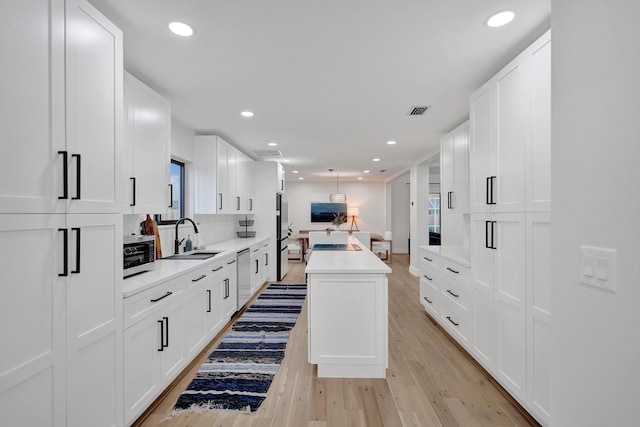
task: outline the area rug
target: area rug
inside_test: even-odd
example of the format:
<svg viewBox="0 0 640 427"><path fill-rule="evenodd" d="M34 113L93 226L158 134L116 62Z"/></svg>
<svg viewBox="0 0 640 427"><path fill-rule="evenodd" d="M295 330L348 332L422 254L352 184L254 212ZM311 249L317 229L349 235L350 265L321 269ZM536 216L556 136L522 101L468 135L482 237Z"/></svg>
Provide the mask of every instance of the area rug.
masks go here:
<svg viewBox="0 0 640 427"><path fill-rule="evenodd" d="M231 330L223 338L217 349L210 354L186 389L179 397L174 409L176 411L186 410L191 411L214 410L256 411L266 396L270 385L284 356L290 330L294 327L306 295L306 285L271 284L235 322Z"/></svg>

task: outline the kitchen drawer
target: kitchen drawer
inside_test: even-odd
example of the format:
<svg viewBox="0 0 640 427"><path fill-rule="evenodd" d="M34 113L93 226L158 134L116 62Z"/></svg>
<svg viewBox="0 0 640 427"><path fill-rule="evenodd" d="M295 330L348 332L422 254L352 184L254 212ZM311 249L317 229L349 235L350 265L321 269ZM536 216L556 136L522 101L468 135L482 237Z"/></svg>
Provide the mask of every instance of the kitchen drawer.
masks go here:
<svg viewBox="0 0 640 427"><path fill-rule="evenodd" d="M423 250L420 254L421 258L421 264L423 268L428 268L437 270L439 267L440 257L432 252Z"/></svg>
<svg viewBox="0 0 640 427"><path fill-rule="evenodd" d="M439 289L441 280L436 270L431 269L427 268L422 268L420 277L421 281L425 281L425 283L429 283L436 291Z"/></svg>
<svg viewBox="0 0 640 427"><path fill-rule="evenodd" d="M150 315L154 312L169 304L176 299L181 297L184 287L184 279L180 278L165 282L124 299L123 307L124 315L124 328L126 329Z"/></svg>
<svg viewBox="0 0 640 427"><path fill-rule="evenodd" d="M421 278L420 283L420 301L424 308L433 316L437 319L439 311L438 305L438 301L439 297L437 289L427 282L425 279Z"/></svg>
<svg viewBox="0 0 640 427"><path fill-rule="evenodd" d="M442 280L441 283L441 291L443 295L456 303L464 309L468 311L471 306L471 298L468 286L462 285L459 282L450 280Z"/></svg>
<svg viewBox="0 0 640 427"><path fill-rule="evenodd" d="M440 303L440 307L441 323L448 332L459 342L466 347L468 347L470 341L471 323L468 311L464 309L449 299L447 298L441 298Z"/></svg>
<svg viewBox="0 0 640 427"><path fill-rule="evenodd" d="M469 281L471 275L470 272L470 267L462 266L456 263L443 258L440 261L440 270L444 278L451 278L465 282L465 283Z"/></svg>

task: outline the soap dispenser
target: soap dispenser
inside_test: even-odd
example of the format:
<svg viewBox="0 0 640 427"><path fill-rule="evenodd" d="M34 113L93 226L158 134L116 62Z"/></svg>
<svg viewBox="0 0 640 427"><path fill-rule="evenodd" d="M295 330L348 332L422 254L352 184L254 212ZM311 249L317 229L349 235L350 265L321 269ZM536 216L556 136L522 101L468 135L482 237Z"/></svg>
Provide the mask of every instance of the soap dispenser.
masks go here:
<svg viewBox="0 0 640 427"><path fill-rule="evenodd" d="M191 235L188 235L187 239L185 243L185 251L187 252L192 251L192 244Z"/></svg>

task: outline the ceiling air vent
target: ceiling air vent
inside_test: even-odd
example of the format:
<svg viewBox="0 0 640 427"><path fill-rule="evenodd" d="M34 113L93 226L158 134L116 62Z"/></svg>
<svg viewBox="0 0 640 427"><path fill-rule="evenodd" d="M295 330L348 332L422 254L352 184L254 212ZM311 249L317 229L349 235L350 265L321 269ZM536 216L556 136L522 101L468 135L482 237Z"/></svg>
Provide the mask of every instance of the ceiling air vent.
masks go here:
<svg viewBox="0 0 640 427"><path fill-rule="evenodd" d="M258 150L254 153L260 158L279 158L283 157L283 155L281 151L277 150Z"/></svg>
<svg viewBox="0 0 640 427"><path fill-rule="evenodd" d="M409 116L418 116L422 115L426 112L432 107L430 106L413 106L408 113Z"/></svg>

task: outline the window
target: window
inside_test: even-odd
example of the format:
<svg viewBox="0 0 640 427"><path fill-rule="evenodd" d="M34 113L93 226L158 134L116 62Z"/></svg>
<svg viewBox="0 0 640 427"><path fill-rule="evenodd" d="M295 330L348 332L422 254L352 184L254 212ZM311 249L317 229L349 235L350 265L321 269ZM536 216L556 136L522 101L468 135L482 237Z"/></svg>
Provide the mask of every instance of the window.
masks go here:
<svg viewBox="0 0 640 427"><path fill-rule="evenodd" d="M441 238L440 233L440 193L429 193L428 204L429 226L429 245L440 245Z"/></svg>
<svg viewBox="0 0 640 427"><path fill-rule="evenodd" d="M172 159L170 166L170 183L172 187L172 203L169 214L155 215L157 223L162 225L173 224L179 219L184 217L184 213L185 200L184 196L185 192L185 167L184 163Z"/></svg>

